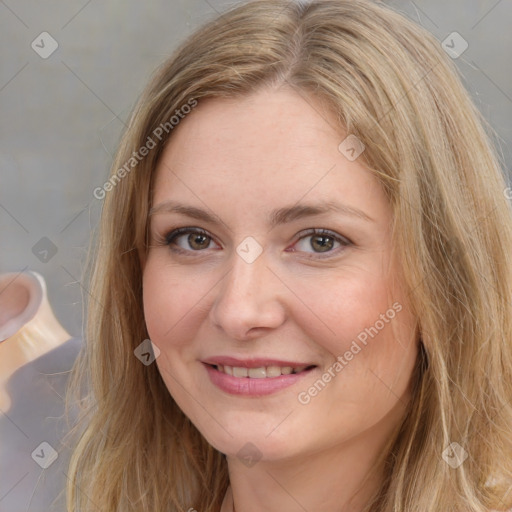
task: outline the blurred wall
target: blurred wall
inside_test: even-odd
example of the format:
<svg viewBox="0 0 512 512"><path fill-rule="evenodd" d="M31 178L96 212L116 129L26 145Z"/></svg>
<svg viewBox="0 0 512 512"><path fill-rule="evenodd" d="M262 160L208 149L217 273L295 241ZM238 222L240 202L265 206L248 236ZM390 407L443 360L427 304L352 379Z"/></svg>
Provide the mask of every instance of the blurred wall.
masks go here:
<svg viewBox="0 0 512 512"><path fill-rule="evenodd" d="M51 0L0 0L0 232L1 236L0 273L34 269L46 277L50 300L60 321L72 335L81 335L83 297L88 293L80 279L91 229L97 224L101 203L93 195L93 190L104 183L124 121L153 69L166 58L187 34L230 4L219 0L154 0L150 3L131 0L71 0L66 2ZM456 31L462 38L452 43L460 49L465 40L469 47L457 60L466 84L480 109L502 139L501 151L509 169L512 162L512 30L512 2L501 0L421 0L413 1L392 0L392 5L423 25L441 41Z"/></svg>

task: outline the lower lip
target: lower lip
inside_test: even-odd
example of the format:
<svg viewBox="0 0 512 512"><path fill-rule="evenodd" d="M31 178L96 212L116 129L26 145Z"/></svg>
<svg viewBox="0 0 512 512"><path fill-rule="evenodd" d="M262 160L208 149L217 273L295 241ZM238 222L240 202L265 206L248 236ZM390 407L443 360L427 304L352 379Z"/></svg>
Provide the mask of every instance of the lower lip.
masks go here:
<svg viewBox="0 0 512 512"><path fill-rule="evenodd" d="M258 378L238 377L226 374L207 364L203 363L207 371L212 382L223 391L236 395L255 396L269 395L294 384L310 373L314 368L303 371L297 374L282 375L277 377Z"/></svg>

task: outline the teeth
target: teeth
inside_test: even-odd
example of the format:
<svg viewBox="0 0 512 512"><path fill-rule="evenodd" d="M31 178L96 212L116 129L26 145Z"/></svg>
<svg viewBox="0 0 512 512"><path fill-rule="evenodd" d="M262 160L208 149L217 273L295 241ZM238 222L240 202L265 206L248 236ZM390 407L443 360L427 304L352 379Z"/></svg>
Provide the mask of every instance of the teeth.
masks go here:
<svg viewBox="0 0 512 512"><path fill-rule="evenodd" d="M248 375L248 370L247 368L239 367L234 367L232 368L233 374L233 376L238 377L247 377Z"/></svg>
<svg viewBox="0 0 512 512"><path fill-rule="evenodd" d="M281 375L281 368L276 366L270 366L266 368L266 373L267 377L276 377Z"/></svg>
<svg viewBox="0 0 512 512"><path fill-rule="evenodd" d="M266 369L265 367L262 367L258 368L252 368L248 369L248 376L251 378L266 378L267 374L266 373Z"/></svg>
<svg viewBox="0 0 512 512"><path fill-rule="evenodd" d="M217 365L217 370L224 373L237 377L245 377L261 379L262 378L273 377L277 377L281 375L288 375L294 373L300 373L308 366L303 366L295 368L289 367L281 367L273 366L253 368L237 367L233 367L225 365Z"/></svg>

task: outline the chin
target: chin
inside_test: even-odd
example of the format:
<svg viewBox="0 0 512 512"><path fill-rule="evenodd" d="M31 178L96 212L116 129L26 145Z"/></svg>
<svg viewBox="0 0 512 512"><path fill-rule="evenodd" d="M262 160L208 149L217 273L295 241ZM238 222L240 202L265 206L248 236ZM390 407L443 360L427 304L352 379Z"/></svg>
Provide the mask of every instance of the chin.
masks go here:
<svg viewBox="0 0 512 512"><path fill-rule="evenodd" d="M237 429L232 428L228 429L229 433L220 427L214 431L210 428L200 431L207 441L211 445L220 452L231 458L235 458L240 459L243 463L245 459L253 460L264 460L269 461L286 459L292 456L296 453L298 448L295 436L290 432L282 430L279 434L276 430L269 435L272 430L267 428L255 429L256 425L253 421L249 428L245 428L244 424L240 424Z"/></svg>

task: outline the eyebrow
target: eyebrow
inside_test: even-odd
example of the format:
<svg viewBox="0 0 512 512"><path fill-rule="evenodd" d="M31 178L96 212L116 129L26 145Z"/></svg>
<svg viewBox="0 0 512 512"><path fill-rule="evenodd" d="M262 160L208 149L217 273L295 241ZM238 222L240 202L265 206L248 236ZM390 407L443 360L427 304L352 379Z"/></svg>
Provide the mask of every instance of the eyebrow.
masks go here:
<svg viewBox="0 0 512 512"><path fill-rule="evenodd" d="M375 220L359 209L339 203L331 202L322 202L314 204L300 204L279 208L271 211L268 220L269 225L273 227L303 218L328 213L336 213L351 217L358 218L367 222L375 222ZM185 215L195 219L214 224L219 222L218 217L207 212L199 208L174 201L165 201L151 208L149 212L148 217L161 213L177 213Z"/></svg>

